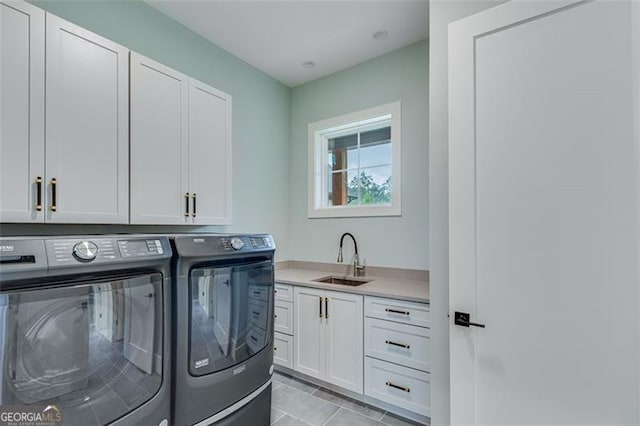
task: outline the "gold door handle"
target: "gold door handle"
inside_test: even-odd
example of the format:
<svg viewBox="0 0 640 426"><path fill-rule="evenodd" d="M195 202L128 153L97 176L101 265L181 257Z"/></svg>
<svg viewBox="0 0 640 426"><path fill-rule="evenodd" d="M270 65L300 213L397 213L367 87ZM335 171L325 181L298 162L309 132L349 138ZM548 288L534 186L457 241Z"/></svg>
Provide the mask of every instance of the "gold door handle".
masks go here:
<svg viewBox="0 0 640 426"><path fill-rule="evenodd" d="M50 182L51 186L52 202L50 208L51 212L56 212L57 210L57 179L53 178Z"/></svg>
<svg viewBox="0 0 640 426"><path fill-rule="evenodd" d="M36 186L36 193L37 191L36 200L36 211L42 211L42 186L43 180L41 176L37 176L35 180Z"/></svg>
<svg viewBox="0 0 640 426"><path fill-rule="evenodd" d="M189 217L189 193L187 192L184 197L185 197L185 211L184 215L185 217Z"/></svg>

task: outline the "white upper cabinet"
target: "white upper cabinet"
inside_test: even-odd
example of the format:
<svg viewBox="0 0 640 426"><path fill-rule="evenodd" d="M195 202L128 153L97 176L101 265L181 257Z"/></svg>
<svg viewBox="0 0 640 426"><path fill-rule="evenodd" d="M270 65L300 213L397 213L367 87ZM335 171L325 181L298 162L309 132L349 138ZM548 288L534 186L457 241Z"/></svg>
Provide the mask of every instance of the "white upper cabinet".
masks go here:
<svg viewBox="0 0 640 426"><path fill-rule="evenodd" d="M192 210L192 219L194 224L231 224L231 113L232 109L230 96L191 78L189 84L189 116L188 120L189 138L189 187L193 201Z"/></svg>
<svg viewBox="0 0 640 426"><path fill-rule="evenodd" d="M188 190L187 162L188 158L187 129L187 77L163 65L132 52L131 57L131 129L130 164L131 224L183 224L188 222L187 210L189 199L185 197Z"/></svg>
<svg viewBox="0 0 640 426"><path fill-rule="evenodd" d="M58 223L128 223L128 112L128 49L52 15L46 14L46 122L47 222Z"/></svg>
<svg viewBox="0 0 640 426"><path fill-rule="evenodd" d="M131 224L229 224L231 215L231 100L230 96L143 56L132 52L131 57Z"/></svg>
<svg viewBox="0 0 640 426"><path fill-rule="evenodd" d="M25 2L13 2L8 3L0 2L0 222L44 222L44 216L44 101L44 45L45 41L44 30L45 12Z"/></svg>

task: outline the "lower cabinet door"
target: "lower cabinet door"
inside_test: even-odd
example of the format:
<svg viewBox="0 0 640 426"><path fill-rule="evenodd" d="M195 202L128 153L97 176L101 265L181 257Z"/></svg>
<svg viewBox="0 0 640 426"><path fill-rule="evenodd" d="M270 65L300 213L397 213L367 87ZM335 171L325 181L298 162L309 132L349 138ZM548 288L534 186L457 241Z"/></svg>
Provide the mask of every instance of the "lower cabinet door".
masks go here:
<svg viewBox="0 0 640 426"><path fill-rule="evenodd" d="M363 393L363 296L354 294L331 291L327 291L325 304L326 338L327 346L324 350L327 358L325 381L357 393Z"/></svg>
<svg viewBox="0 0 640 426"><path fill-rule="evenodd" d="M277 332L274 332L274 363L287 368L293 369L293 336L292 336Z"/></svg>
<svg viewBox="0 0 640 426"><path fill-rule="evenodd" d="M430 416L430 374L425 372L366 357L365 362L365 395L426 416Z"/></svg>
<svg viewBox="0 0 640 426"><path fill-rule="evenodd" d="M294 292L295 301L294 305L295 331L294 370L312 377L325 380L325 362L327 349L325 339L325 335L324 302L325 291L302 287L295 287Z"/></svg>
<svg viewBox="0 0 640 426"><path fill-rule="evenodd" d="M276 332L279 332L292 335L294 334L294 328L293 323L294 317L293 310L293 303L276 300L274 304L274 310L275 314L274 323L274 328Z"/></svg>

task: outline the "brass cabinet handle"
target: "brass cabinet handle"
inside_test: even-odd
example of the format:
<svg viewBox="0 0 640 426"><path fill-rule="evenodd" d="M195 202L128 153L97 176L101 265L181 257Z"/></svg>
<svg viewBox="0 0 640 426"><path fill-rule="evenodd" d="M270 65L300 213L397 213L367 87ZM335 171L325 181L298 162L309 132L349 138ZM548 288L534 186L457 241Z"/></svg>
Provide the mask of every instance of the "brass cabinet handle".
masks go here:
<svg viewBox="0 0 640 426"><path fill-rule="evenodd" d="M192 194L193 206L193 210L192 217L196 218L196 193L194 193Z"/></svg>
<svg viewBox="0 0 640 426"><path fill-rule="evenodd" d="M399 314L410 315L410 312L406 311L397 310L388 308L385 308L385 310L386 312Z"/></svg>
<svg viewBox="0 0 640 426"><path fill-rule="evenodd" d="M184 215L185 217L189 217L189 194L188 191L185 195L185 211Z"/></svg>
<svg viewBox="0 0 640 426"><path fill-rule="evenodd" d="M323 310L322 305L323 297L319 297L319 316L322 320L323 314Z"/></svg>
<svg viewBox="0 0 640 426"><path fill-rule="evenodd" d="M325 319L328 319L329 318L328 313L328 300L329 300L327 296L325 299Z"/></svg>
<svg viewBox="0 0 640 426"><path fill-rule="evenodd" d="M410 388L397 385L396 385L390 381L387 381L386 384L387 386L404 391L405 392L410 393Z"/></svg>
<svg viewBox="0 0 640 426"><path fill-rule="evenodd" d="M37 193L36 199L37 197L36 204L36 211L42 211L42 186L43 180L41 176L37 176L35 180Z"/></svg>
<svg viewBox="0 0 640 426"><path fill-rule="evenodd" d="M56 191L57 185L57 179L53 178L50 182L51 186L52 202L50 208L51 211L53 212L57 211L57 189Z"/></svg>
<svg viewBox="0 0 640 426"><path fill-rule="evenodd" d="M386 340L385 343L389 345L392 345L408 349L410 349L410 345L406 344L398 343L392 341Z"/></svg>

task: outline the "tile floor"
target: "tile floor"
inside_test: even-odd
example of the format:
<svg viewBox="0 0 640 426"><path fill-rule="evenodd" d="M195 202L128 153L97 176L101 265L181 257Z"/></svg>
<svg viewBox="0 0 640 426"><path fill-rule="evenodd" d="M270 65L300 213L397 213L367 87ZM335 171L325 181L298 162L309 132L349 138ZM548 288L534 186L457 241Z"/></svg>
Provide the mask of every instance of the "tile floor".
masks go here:
<svg viewBox="0 0 640 426"><path fill-rule="evenodd" d="M321 426L325 425L330 426L344 425L349 426L412 426L418 424L387 412L347 398L320 387L307 383L279 373L274 373L273 379L272 396L271 425L280 426Z"/></svg>

